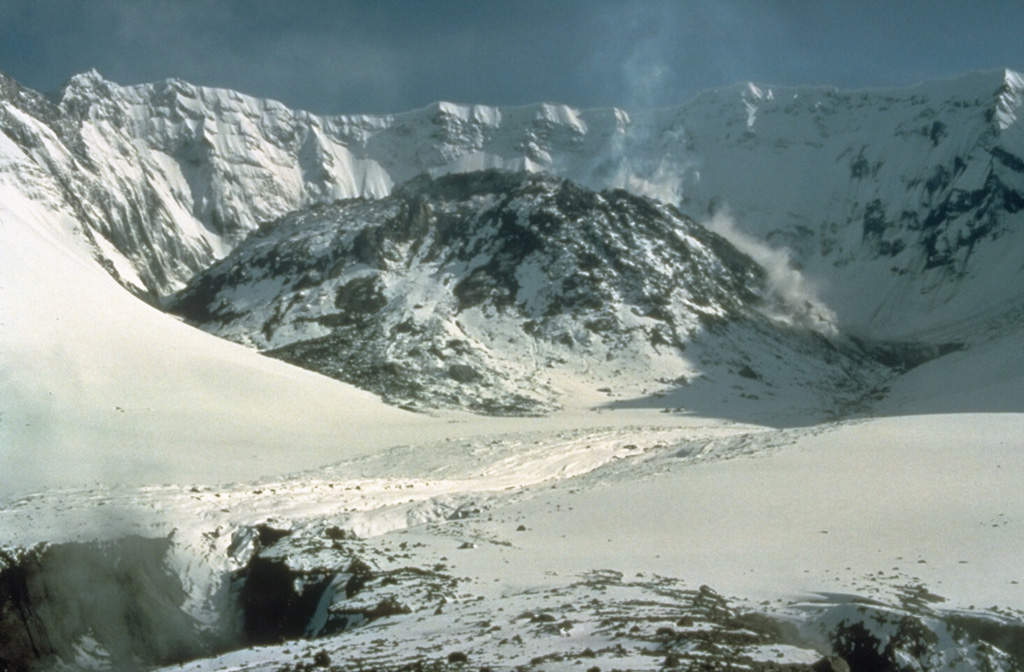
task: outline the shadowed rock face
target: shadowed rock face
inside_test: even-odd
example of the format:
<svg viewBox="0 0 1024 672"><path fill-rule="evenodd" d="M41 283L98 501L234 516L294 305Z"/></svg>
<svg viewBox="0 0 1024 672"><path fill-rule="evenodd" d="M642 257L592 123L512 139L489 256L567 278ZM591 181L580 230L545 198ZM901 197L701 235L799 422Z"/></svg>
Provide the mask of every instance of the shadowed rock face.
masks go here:
<svg viewBox="0 0 1024 672"><path fill-rule="evenodd" d="M260 644L274 643L300 637L305 633L316 611L322 595L330 587L332 576L309 577L288 567L286 563L255 557L246 569L240 593L240 602L243 613L245 638L249 643ZM301 584L301 588L296 589L296 584Z"/></svg>
<svg viewBox="0 0 1024 672"><path fill-rule="evenodd" d="M129 537L114 542L69 543L46 546L3 558L0 585L0 668L13 670L46 669L62 664L74 667L95 661L114 669L134 669L184 661L213 652L219 639L201 631L200 625L181 609L186 597L178 576L169 571L165 562L170 540Z"/></svg>

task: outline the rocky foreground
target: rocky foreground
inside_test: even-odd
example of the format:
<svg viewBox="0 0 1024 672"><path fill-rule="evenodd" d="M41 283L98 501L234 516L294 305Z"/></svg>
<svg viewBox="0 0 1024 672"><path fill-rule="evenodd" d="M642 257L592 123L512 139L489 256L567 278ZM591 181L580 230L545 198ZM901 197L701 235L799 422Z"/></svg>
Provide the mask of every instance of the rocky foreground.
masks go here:
<svg viewBox="0 0 1024 672"><path fill-rule="evenodd" d="M746 426L630 427L566 431L412 445L293 476L225 486L159 486L58 490L10 499L0 509L0 527L20 526L0 558L0 670L116 669L257 670L595 670L1020 670L1024 659L1024 613L1011 601L1019 581L998 551L1020 526L1013 506L979 521L989 503L967 491L948 493L963 504L964 525L953 514L941 516L942 526L978 552L947 542L937 553L913 540L914 531L889 513L889 523L908 542L875 551L858 538L856 522L873 518L875 508L863 504L847 519L826 510L812 520L794 493L780 494L768 475L788 459L812 460L825 449L805 452L816 441L841 447L844 433L886 434L877 421L776 431ZM948 577L984 573L1010 606L979 608L939 593L962 591ZM1011 453L992 449L993 475L1017 468ZM900 499L918 527L930 524L914 507L914 493L904 488ZM749 503L740 503L747 467L761 480ZM833 500L846 502L847 492L820 477ZM861 470L878 470L869 452L856 458ZM804 576L800 592L785 587L786 575ZM999 502L1003 480L991 480L985 488ZM848 482L858 477L833 461L830 468ZM814 501L827 502L806 482L797 485ZM715 517L701 524L699 507L709 506ZM727 486L699 479L720 472ZM779 523L756 522L765 510ZM987 459L979 454L964 457L976 465ZM919 472L908 452L908 471Z"/></svg>

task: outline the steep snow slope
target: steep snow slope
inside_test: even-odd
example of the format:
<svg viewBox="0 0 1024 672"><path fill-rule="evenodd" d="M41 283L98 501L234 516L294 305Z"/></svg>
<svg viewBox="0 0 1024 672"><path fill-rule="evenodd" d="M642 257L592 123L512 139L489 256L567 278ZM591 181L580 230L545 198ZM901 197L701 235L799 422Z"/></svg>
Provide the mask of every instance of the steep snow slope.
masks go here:
<svg viewBox="0 0 1024 672"><path fill-rule="evenodd" d="M170 286L208 263L216 250L223 248L214 239L199 235L187 210L161 199L160 193L169 189L154 175L150 164L140 158L127 138L117 148L96 147L94 129L80 127L73 115L0 74L0 127L4 136L4 182L18 186L19 192L48 209L58 208L68 213L93 248L93 256L127 287L140 294L159 287ZM103 121L100 128L112 128L109 121Z"/></svg>
<svg viewBox="0 0 1024 672"><path fill-rule="evenodd" d="M95 264L71 211L45 208L21 194L20 185L0 184L0 492L8 494L59 484L106 483L146 483L185 479L216 482L315 465L389 444L407 428L420 428L426 421L384 405L372 395L258 355L187 326L132 297ZM0 135L0 151L7 160L9 147Z"/></svg>
<svg viewBox="0 0 1024 672"><path fill-rule="evenodd" d="M765 398L765 416L781 413L775 401L802 407L801 412L837 413L881 381L881 369L851 348L835 344L819 333L833 328L813 305L793 305L772 291L762 268L722 239L670 208L620 190L595 193L563 179L494 170L411 181L383 200L342 202L291 215L260 228L226 259L193 279L171 307L212 333L258 347L270 354L367 388L398 404L455 405L479 412L513 414L542 412L571 399L578 388L641 397L695 384L683 394L696 402L726 388L732 397Z"/></svg>

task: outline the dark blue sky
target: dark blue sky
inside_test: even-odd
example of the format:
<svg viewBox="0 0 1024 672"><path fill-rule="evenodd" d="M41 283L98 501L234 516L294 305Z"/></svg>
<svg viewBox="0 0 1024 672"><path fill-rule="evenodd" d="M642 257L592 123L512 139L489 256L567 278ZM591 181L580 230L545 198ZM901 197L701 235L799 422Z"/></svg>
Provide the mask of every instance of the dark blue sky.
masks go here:
<svg viewBox="0 0 1024 672"><path fill-rule="evenodd" d="M0 69L31 88L53 90L73 74L95 67L108 79L127 84L177 77L199 84L231 88L320 113L398 112L441 100L507 105L549 101L581 106L648 107L681 103L699 90L750 80L771 84L830 84L845 88L901 85L982 69L1024 69L1024 9L1019 0L849 0L845 1L697 0L356 0L219 0L1 0L0 5Z"/></svg>

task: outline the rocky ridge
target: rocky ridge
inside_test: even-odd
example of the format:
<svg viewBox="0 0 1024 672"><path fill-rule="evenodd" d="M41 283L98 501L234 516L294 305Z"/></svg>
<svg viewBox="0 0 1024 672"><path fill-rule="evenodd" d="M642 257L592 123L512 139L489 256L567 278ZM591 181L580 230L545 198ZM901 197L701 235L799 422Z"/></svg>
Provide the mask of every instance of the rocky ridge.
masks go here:
<svg viewBox="0 0 1024 672"><path fill-rule="evenodd" d="M619 190L596 193L560 178L495 170L412 180L384 199L343 201L290 215L261 227L223 261L195 277L168 307L211 333L257 347L266 353L366 388L397 404L463 407L477 412L509 414L544 412L563 402L566 375L598 389L609 386L641 396L657 387L668 389L705 377L719 377L754 386L767 397L802 386L825 392L831 405L863 393L870 382L877 382L880 369L850 347L824 337L827 320L812 304L792 305L770 290L764 269L727 242L669 206ZM785 325L765 315L788 315Z"/></svg>

